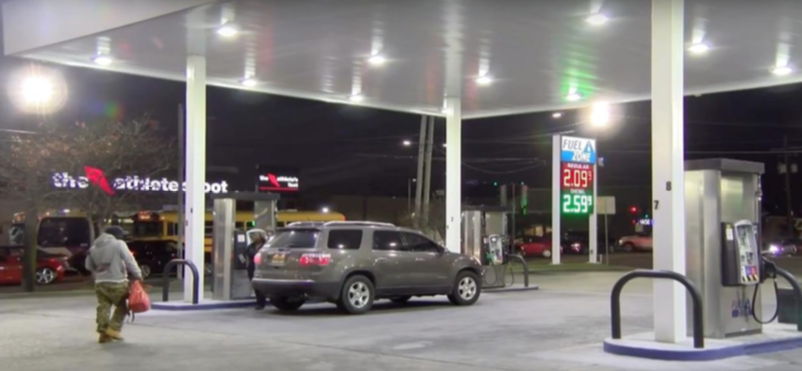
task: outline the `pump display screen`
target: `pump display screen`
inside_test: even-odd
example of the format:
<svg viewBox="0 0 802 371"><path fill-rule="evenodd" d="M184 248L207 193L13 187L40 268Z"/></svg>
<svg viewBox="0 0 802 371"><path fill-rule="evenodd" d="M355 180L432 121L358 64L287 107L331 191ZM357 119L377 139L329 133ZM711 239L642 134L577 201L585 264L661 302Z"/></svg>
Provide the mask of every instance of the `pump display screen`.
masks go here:
<svg viewBox="0 0 802 371"><path fill-rule="evenodd" d="M560 166L560 194L561 214L566 215L586 215L593 214L595 205L594 194L595 163L596 159L595 140L591 139L568 137L562 137L561 159Z"/></svg>

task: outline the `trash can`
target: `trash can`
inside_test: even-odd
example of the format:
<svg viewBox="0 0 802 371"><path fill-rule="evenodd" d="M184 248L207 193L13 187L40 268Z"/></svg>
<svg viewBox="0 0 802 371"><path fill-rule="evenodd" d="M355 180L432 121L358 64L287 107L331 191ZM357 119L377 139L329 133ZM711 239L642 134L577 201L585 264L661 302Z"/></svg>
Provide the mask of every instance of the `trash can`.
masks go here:
<svg viewBox="0 0 802 371"><path fill-rule="evenodd" d="M779 308L779 312L778 323L797 324L798 316L798 307L794 291L791 289L779 289L777 293L777 297Z"/></svg>

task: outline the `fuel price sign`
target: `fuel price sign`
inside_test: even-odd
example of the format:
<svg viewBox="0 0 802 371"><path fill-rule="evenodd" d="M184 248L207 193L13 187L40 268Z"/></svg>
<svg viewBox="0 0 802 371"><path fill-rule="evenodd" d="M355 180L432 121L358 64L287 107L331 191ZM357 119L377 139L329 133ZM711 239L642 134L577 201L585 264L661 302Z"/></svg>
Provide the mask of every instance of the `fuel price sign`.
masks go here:
<svg viewBox="0 0 802 371"><path fill-rule="evenodd" d="M560 195L561 211L563 215L587 215L592 214L595 206L594 193L595 163L596 154L595 147L595 140L582 138L562 137L562 142L560 168Z"/></svg>

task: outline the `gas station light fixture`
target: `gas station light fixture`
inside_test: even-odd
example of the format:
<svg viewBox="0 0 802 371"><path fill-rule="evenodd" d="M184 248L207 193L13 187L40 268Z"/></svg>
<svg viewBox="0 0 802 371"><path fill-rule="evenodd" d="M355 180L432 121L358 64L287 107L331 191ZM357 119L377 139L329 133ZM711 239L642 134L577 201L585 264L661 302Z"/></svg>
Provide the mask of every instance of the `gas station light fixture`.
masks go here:
<svg viewBox="0 0 802 371"><path fill-rule="evenodd" d="M708 44L704 43L693 43L688 49L689 52L693 54L699 55L704 54L709 51L710 47Z"/></svg>
<svg viewBox="0 0 802 371"><path fill-rule="evenodd" d="M597 14L593 14L586 18L586 22L594 26L599 26L603 25L609 21L609 18L605 15L601 13L595 13Z"/></svg>
<svg viewBox="0 0 802 371"><path fill-rule="evenodd" d="M558 119L562 117L562 113L560 112L555 112L557 113L553 113L552 116L553 118Z"/></svg>
<svg viewBox="0 0 802 371"><path fill-rule="evenodd" d="M92 60L94 63L100 66L107 66L112 64L113 60L111 56L103 54L100 54L93 57Z"/></svg>
<svg viewBox="0 0 802 371"><path fill-rule="evenodd" d="M378 66L382 65L386 62L386 58L384 56L377 54L373 54L368 60L368 61L371 65Z"/></svg>
<svg viewBox="0 0 802 371"><path fill-rule="evenodd" d="M232 37L238 34L239 31L235 24L227 23L219 27L216 32L220 35L226 37Z"/></svg>
<svg viewBox="0 0 802 371"><path fill-rule="evenodd" d="M257 85L258 83L258 81L256 79L252 78L248 77L250 78L245 78L239 81L244 86L249 87L253 87Z"/></svg>
<svg viewBox="0 0 802 371"><path fill-rule="evenodd" d="M582 97L579 93L575 91L571 91L566 97L566 100L570 102L574 102L578 101L582 99Z"/></svg>
<svg viewBox="0 0 802 371"><path fill-rule="evenodd" d="M487 75L483 75L476 78L476 80L477 84L480 85L485 86L491 84L493 81L492 77Z"/></svg>
<svg viewBox="0 0 802 371"><path fill-rule="evenodd" d="M353 95L352 94L349 98L350 101L353 102L358 103L363 101L364 100L364 96L357 94Z"/></svg>
<svg viewBox="0 0 802 371"><path fill-rule="evenodd" d="M792 67L785 65L781 65L783 66L777 66L772 69L772 73L775 75L779 76L783 76L788 75L794 72L793 68L790 68Z"/></svg>

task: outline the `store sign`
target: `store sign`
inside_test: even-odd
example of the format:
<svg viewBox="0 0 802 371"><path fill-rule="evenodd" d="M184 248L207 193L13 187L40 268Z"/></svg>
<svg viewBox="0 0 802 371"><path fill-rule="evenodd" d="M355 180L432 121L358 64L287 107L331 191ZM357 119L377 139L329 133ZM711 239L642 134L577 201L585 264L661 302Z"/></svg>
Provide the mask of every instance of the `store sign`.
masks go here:
<svg viewBox="0 0 802 371"><path fill-rule="evenodd" d="M561 139L561 161L566 162L585 163L595 165L596 163L596 144L594 139L579 138L575 137L563 136Z"/></svg>
<svg viewBox="0 0 802 371"><path fill-rule="evenodd" d="M297 192L299 189L299 177L294 176L270 173L265 173L258 176L257 188L259 192Z"/></svg>
<svg viewBox="0 0 802 371"><path fill-rule="evenodd" d="M168 179L164 177L160 178L140 177L136 175L115 178L110 182L106 177L102 170L85 166L85 175L81 176L74 176L66 172L55 173L52 177L52 184L55 188L68 189L85 189L91 186L98 187L106 193L113 196L118 191L161 192L178 192L179 190L186 191L186 183L181 184L177 181ZM204 184L204 192L216 194L229 192L227 181L221 181L219 182L208 182Z"/></svg>
<svg viewBox="0 0 802 371"><path fill-rule="evenodd" d="M592 214L595 206L594 193L594 188L596 153L595 140L591 139L571 137L561 137L560 173L561 179L560 183L561 193L561 210L563 215L587 215Z"/></svg>

